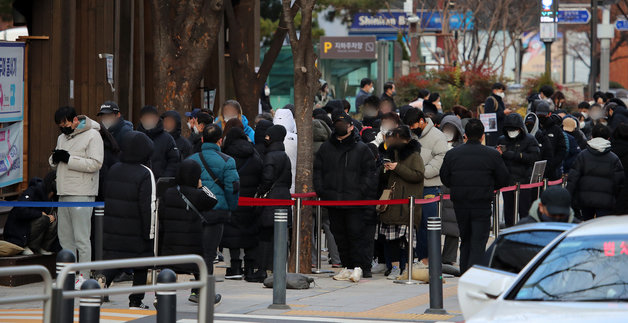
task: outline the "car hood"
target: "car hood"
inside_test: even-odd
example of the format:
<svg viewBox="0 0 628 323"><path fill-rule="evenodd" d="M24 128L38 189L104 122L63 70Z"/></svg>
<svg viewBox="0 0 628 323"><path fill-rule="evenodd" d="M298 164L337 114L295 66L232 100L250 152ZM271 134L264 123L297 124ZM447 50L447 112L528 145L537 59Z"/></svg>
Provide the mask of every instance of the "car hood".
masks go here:
<svg viewBox="0 0 628 323"><path fill-rule="evenodd" d="M500 298L471 317L465 320L466 323L488 322L522 322L531 323L540 322L563 323L596 322L612 323L619 322L625 322L628 315L628 304L624 303L584 302L550 302L520 301L504 300Z"/></svg>

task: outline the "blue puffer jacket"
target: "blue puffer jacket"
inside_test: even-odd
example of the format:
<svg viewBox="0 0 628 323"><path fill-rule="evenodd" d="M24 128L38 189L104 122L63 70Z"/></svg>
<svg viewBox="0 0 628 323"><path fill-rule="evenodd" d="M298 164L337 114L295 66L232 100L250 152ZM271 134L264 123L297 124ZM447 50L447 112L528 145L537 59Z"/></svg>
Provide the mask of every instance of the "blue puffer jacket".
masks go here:
<svg viewBox="0 0 628 323"><path fill-rule="evenodd" d="M218 210L233 211L237 208L238 204L240 185L239 177L234 159L221 152L220 147L213 143L203 143L201 152L214 175L224 188L224 190L214 181L209 173L206 169L201 160L198 153L192 155L188 158L195 161L202 167L201 178L203 185L213 192L218 201L213 210Z"/></svg>
<svg viewBox="0 0 628 323"><path fill-rule="evenodd" d="M241 115L241 121L244 126L244 132L253 144L255 144L255 132L249 125L248 120L245 115ZM217 118L216 124L221 127L224 131L224 128L221 122Z"/></svg>

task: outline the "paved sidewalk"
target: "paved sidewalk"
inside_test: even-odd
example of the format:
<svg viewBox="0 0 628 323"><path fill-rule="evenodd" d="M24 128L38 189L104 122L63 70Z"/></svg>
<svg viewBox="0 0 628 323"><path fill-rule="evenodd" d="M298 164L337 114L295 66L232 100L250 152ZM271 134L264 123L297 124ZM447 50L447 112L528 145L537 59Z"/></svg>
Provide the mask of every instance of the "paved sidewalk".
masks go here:
<svg viewBox="0 0 628 323"><path fill-rule="evenodd" d="M352 319L380 321L386 320L407 322L442 321L462 321L457 300L457 278L447 278L443 288L445 308L450 315L435 315L423 314L429 306L429 284L406 285L393 283L380 274L356 283L344 281L335 281L327 274L313 275L316 284L308 290L287 290L287 301L291 310L271 310L266 308L272 303L272 289L265 288L260 284L228 280L216 283L216 289L223 297L223 301L216 309L216 321L260 322L271 321L292 322L344 322ZM144 322L154 322L154 311L129 311L127 295L113 295L109 303L102 304L102 322L119 322L123 321ZM42 306L41 303L26 303L22 304L0 306L0 322L36 322ZM197 306L187 300L190 291L177 291L177 309L179 313L180 322L193 322L186 319L194 319ZM13 288L4 287L0 288L0 297L30 293L40 293L43 287L42 282ZM152 306L155 293L146 293L145 303ZM216 268L217 280L224 278L224 268ZM189 279L191 276L179 276L179 281ZM40 310L33 313L33 309ZM127 285L131 283L121 283Z"/></svg>

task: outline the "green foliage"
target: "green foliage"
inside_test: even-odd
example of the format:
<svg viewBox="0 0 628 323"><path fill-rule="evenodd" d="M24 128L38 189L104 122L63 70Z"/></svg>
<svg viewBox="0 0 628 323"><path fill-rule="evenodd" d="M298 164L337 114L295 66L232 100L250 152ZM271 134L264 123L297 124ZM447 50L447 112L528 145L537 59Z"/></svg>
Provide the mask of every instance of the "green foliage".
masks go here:
<svg viewBox="0 0 628 323"><path fill-rule="evenodd" d="M407 104L415 100L420 89L427 89L432 92L438 92L441 97L441 102L444 110L448 111L455 105L461 105L471 110L482 104L491 92L491 86L496 82L505 82L506 80L500 78L498 75L487 69L466 70L458 66L455 68L446 68L439 70L432 70L422 73L416 73L401 77L396 82L397 95L396 100L399 105Z"/></svg>
<svg viewBox="0 0 628 323"><path fill-rule="evenodd" d="M524 89L528 96L534 93L538 93L541 87L545 85L549 85L556 89L556 83L551 79L551 75L548 75L544 73L537 77L529 78L524 82Z"/></svg>
<svg viewBox="0 0 628 323"><path fill-rule="evenodd" d="M625 89L625 88L621 83L614 81L610 81L609 84L609 88L613 89L617 88L621 89Z"/></svg>

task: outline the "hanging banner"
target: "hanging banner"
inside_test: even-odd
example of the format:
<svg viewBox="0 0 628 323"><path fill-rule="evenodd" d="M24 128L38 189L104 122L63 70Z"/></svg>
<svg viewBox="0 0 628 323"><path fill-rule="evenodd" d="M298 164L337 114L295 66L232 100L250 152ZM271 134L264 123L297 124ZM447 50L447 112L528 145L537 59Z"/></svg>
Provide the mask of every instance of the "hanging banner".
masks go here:
<svg viewBox="0 0 628 323"><path fill-rule="evenodd" d="M0 42L0 122L8 122L19 121L23 119L24 89L24 49L25 43L21 42Z"/></svg>
<svg viewBox="0 0 628 323"><path fill-rule="evenodd" d="M7 126L5 123L5 127L0 128L0 187L3 187L18 183L23 181L23 122L17 122Z"/></svg>

